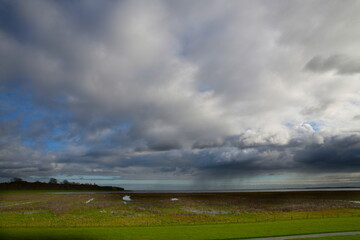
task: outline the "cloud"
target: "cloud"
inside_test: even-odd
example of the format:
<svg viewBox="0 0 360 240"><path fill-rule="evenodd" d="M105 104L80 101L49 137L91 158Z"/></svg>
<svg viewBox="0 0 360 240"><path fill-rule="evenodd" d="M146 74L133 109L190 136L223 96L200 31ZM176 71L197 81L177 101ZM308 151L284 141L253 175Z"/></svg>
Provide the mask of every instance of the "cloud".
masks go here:
<svg viewBox="0 0 360 240"><path fill-rule="evenodd" d="M242 178L270 174L284 174L304 171L319 174L325 171L358 171L356 163L359 146L341 147L345 142L358 141L359 83L356 75L359 71L357 29L359 4L356 0L344 5L341 1L320 1L315 2L249 1L183 1L179 2L155 1L150 4L145 1L122 1L118 2L80 1L73 4L67 1L38 1L34 3L23 1L5 1L0 11L0 84L1 176L17 175L21 176L69 174L120 176L127 179L161 179Z"/></svg>
<svg viewBox="0 0 360 240"><path fill-rule="evenodd" d="M333 55L326 58L321 56L316 56L311 59L306 65L305 68L311 71L316 72L320 72L334 71L339 74L343 75L350 74L355 74L360 73L360 60L357 60L351 59L347 56L341 55Z"/></svg>

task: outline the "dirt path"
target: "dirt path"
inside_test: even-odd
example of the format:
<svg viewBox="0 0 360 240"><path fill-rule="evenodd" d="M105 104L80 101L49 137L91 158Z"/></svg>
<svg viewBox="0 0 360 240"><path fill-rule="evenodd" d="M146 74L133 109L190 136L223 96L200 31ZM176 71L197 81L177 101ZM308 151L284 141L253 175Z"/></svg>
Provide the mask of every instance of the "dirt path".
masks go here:
<svg viewBox="0 0 360 240"><path fill-rule="evenodd" d="M243 240L282 240L293 239L308 238L321 237L332 236L351 235L360 235L360 231L356 231L352 232L345 232L331 233L313 234L300 235L290 236L274 237L256 238L240 239Z"/></svg>

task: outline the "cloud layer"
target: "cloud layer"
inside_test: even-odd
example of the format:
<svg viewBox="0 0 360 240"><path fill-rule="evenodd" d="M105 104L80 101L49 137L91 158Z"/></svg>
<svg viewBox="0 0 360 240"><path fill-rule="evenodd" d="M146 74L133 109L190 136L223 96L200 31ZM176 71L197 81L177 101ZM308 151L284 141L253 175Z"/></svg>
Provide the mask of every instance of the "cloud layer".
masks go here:
<svg viewBox="0 0 360 240"><path fill-rule="evenodd" d="M359 172L360 168L360 57L359 2L355 1L252 1L155 1L151 3L144 1L76 1L5 1L0 6L0 88L1 95L0 140L0 173L1 177L20 176L91 175L116 176L126 180L147 179L167 180L240 179L270 175L311 174L315 177L324 174L346 174Z"/></svg>

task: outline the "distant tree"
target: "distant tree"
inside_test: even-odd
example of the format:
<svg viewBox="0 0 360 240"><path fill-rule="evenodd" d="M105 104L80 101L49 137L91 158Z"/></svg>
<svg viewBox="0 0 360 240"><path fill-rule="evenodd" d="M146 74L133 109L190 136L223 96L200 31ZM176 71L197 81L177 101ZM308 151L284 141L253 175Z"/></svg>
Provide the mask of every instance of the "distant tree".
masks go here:
<svg viewBox="0 0 360 240"><path fill-rule="evenodd" d="M69 181L65 179L65 181L64 179L62 183L65 184L69 184Z"/></svg>
<svg viewBox="0 0 360 240"><path fill-rule="evenodd" d="M49 183L52 184L57 184L58 180L57 182L57 179L53 178L50 178Z"/></svg>
<svg viewBox="0 0 360 240"><path fill-rule="evenodd" d="M23 182L23 179L16 177L15 177L11 179L11 182Z"/></svg>

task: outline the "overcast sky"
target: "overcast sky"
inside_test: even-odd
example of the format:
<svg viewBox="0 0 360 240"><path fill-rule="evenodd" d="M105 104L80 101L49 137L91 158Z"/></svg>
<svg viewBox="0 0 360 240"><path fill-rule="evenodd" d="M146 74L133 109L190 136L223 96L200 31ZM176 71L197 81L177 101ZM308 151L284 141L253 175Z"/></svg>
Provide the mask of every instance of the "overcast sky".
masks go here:
<svg viewBox="0 0 360 240"><path fill-rule="evenodd" d="M343 0L333 1L274 0L214 1L209 0L189 1L40 1L0 0L0 180L5 181L12 177L21 177L28 180L47 179L51 177L103 184L121 185L133 189L199 189L288 187L301 186L360 186L360 1Z"/></svg>

